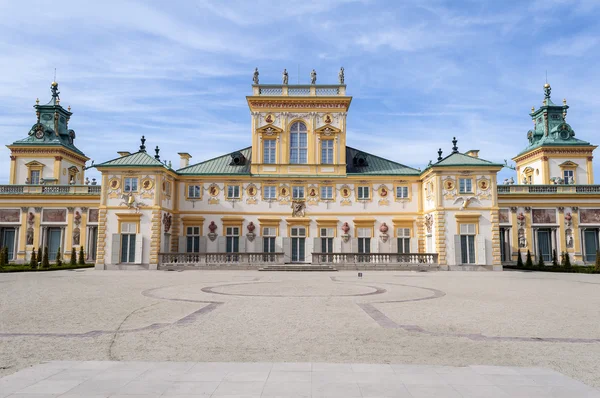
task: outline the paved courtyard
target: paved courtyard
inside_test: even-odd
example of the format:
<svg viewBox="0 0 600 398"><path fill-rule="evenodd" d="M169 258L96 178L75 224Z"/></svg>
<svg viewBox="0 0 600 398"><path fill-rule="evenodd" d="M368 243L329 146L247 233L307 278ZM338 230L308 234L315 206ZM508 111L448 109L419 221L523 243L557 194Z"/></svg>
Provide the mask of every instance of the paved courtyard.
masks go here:
<svg viewBox="0 0 600 398"><path fill-rule="evenodd" d="M77 270L40 273L0 274L0 376L11 375L14 380L36 370L52 373L39 381L65 378L59 373L81 371L80 383L99 376L93 369L112 372L118 369L132 383L153 373L188 371L224 373L220 382L246 382L242 380L225 380L230 373L259 373L264 387L269 379L262 380L265 374L277 373L281 362L304 363L302 371L310 373L312 397L324 395L313 388L315 377L348 378L347 372L384 374L383 368L399 373L425 372L431 375L412 378L427 386L433 380L442 380L463 396L485 396L457 390L443 372L457 373L456 379L468 380L474 371L489 380L486 370L514 377L497 377L488 386L497 387L496 396L520 396L506 389L521 385L524 396L565 396L564 383L583 386L553 372L544 377L544 367L594 387L600 386L600 275L522 273L518 272L366 272L361 280L355 272L311 273L265 273L253 271L147 272ZM319 376L323 363L343 364L329 376ZM383 393L362 391L360 374L353 379L362 396L388 396ZM251 392L220 394L216 387L212 396L260 396ZM412 397L429 395L415 395L408 387L410 377L393 378L402 381ZM89 361L93 362L51 362L29 370L24 368L46 361ZM208 364L204 362L247 362L243 364ZM186 362L157 364L148 361ZM548 381L557 377L563 381Z"/></svg>

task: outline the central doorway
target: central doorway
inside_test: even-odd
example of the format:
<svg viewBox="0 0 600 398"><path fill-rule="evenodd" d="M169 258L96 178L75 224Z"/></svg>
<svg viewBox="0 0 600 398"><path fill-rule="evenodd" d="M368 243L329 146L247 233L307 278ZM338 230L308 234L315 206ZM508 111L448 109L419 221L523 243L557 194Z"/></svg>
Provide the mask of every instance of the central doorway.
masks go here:
<svg viewBox="0 0 600 398"><path fill-rule="evenodd" d="M62 232L62 228L54 227L49 227L47 233L48 239L47 243L49 259L51 261L55 260L59 249L60 249L61 244Z"/></svg>
<svg viewBox="0 0 600 398"><path fill-rule="evenodd" d="M294 263L305 262L305 253L306 229L303 227L291 227L291 262Z"/></svg>
<svg viewBox="0 0 600 398"><path fill-rule="evenodd" d="M552 261L552 251L551 230L549 229L541 229L537 231L538 249L538 255L543 258L544 262L548 262Z"/></svg>

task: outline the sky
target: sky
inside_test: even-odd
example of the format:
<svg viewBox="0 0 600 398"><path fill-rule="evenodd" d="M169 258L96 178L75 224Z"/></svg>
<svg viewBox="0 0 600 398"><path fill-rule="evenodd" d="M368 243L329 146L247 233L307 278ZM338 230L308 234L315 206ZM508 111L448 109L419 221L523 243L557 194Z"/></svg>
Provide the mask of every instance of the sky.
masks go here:
<svg viewBox="0 0 600 398"><path fill-rule="evenodd" d="M598 144L600 98L600 0L462 1L293 0L281 1L244 0L168 1L22 1L0 0L0 53L0 140L6 144L25 137L35 121L34 101L48 102L55 67L62 105L73 107L69 126L76 131L75 144L97 164L117 157L116 151L138 151L140 136L145 135L147 148L161 147L161 159L179 164L178 152L190 152L193 164L251 145L250 115L245 96L250 95L254 67L260 70L260 83L281 83L281 71L287 67L290 83L309 84L311 69L317 70L319 84L336 84L339 67L344 66L348 94L353 97L347 120L347 145L420 169L436 158L439 147L448 155L455 135L460 152L478 148L483 159L505 163L527 146L526 132L534 126L528 113L541 105L546 72L555 104L566 98L570 108L567 118L578 138ZM9 182L9 150L1 147L0 184ZM500 180L515 173L506 167L499 175ZM600 161L595 161L595 175L600 177ZM86 175L98 177L98 172L91 168Z"/></svg>

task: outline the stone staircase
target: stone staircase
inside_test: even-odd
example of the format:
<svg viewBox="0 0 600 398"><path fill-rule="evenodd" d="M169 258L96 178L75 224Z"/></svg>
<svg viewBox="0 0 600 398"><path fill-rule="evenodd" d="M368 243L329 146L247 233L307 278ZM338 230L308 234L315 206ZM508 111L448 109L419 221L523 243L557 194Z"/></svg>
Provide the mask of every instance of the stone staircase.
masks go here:
<svg viewBox="0 0 600 398"><path fill-rule="evenodd" d="M337 271L337 269L332 266L324 265L298 264L281 264L279 265L270 265L257 269L260 271L285 271L298 272L313 271L328 272Z"/></svg>

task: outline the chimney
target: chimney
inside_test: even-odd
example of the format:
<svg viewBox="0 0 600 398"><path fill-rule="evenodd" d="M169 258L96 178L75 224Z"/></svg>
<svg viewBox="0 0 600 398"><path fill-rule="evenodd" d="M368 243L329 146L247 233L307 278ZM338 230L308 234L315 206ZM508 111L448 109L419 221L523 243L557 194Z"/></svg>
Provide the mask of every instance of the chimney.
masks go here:
<svg viewBox="0 0 600 398"><path fill-rule="evenodd" d="M131 153L127 151L118 151L117 153L122 157L130 155Z"/></svg>
<svg viewBox="0 0 600 398"><path fill-rule="evenodd" d="M178 168L183 168L188 166L189 164L189 159L193 157L188 153L182 152L178 153L178 154L180 157L180 167Z"/></svg>
<svg viewBox="0 0 600 398"><path fill-rule="evenodd" d="M479 156L478 157L479 150L470 150L465 153L465 154L472 157L478 158Z"/></svg>

